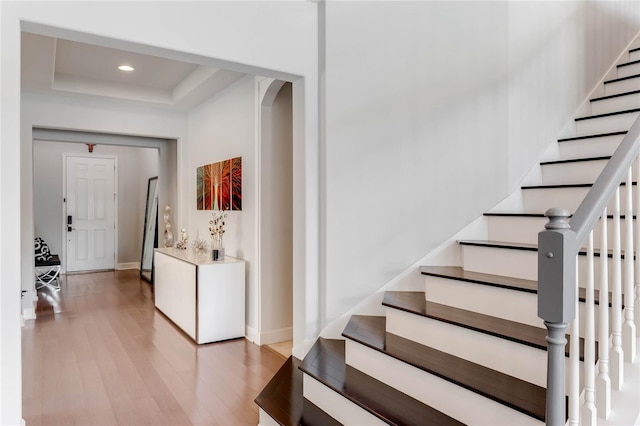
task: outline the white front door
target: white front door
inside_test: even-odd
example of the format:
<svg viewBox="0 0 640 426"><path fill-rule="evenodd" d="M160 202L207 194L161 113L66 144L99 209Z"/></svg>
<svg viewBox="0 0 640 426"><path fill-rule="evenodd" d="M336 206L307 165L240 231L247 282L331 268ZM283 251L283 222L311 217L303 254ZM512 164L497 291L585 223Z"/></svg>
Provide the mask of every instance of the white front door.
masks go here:
<svg viewBox="0 0 640 426"><path fill-rule="evenodd" d="M74 157L69 156L66 160L66 218L67 272L111 269L115 268L115 159L111 158L81 157Z"/></svg>

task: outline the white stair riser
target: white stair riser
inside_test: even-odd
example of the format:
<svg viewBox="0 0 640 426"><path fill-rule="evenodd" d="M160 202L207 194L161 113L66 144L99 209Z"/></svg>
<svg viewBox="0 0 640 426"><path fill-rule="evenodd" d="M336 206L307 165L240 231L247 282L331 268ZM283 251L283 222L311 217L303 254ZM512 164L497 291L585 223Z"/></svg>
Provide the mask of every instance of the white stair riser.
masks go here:
<svg viewBox="0 0 640 426"><path fill-rule="evenodd" d="M619 67L615 67L618 69L618 78L628 77L633 75L637 75L640 74L640 64L627 64L630 62L634 62L632 61L625 61L624 64L619 64L624 66Z"/></svg>
<svg viewBox="0 0 640 426"><path fill-rule="evenodd" d="M279 423L277 422L268 414L261 408L259 410L259 426L279 426Z"/></svg>
<svg viewBox="0 0 640 426"><path fill-rule="evenodd" d="M386 308L386 331L418 343L472 362L537 385L542 387L546 386L546 375L547 355L546 351L520 344L504 339L424 317L393 308Z"/></svg>
<svg viewBox="0 0 640 426"><path fill-rule="evenodd" d="M544 217L514 217L508 216L504 217L494 216L487 216L488 230L488 234L489 240L496 241L506 241L524 243L537 244L538 240L538 233L544 229L545 224L548 223L548 219ZM608 229L608 248L611 250L614 236L613 233L613 219L608 219L607 223ZM601 247L601 233L599 232L600 222L595 225L598 232L594 232L594 247L598 248ZM621 219L621 246L623 249L626 240L625 235L625 230L626 224L625 219Z"/></svg>
<svg viewBox="0 0 640 426"><path fill-rule="evenodd" d="M373 426L377 425L384 426L386 423L354 403L343 397L334 391L308 375L303 374L303 396L343 425L369 425Z"/></svg>
<svg viewBox="0 0 640 426"><path fill-rule="evenodd" d="M532 280L537 280L537 257L538 253L535 251L474 246L462 245L463 253L463 261L464 269L477 272L521 278ZM581 282L586 278L586 256L578 256L579 271L579 275ZM600 274L600 258L595 256L594 260L596 283ZM611 283L613 271L613 260L609 257L608 262L609 282ZM624 280L624 267L622 274Z"/></svg>
<svg viewBox="0 0 640 426"><path fill-rule="evenodd" d="M631 94L613 98L598 100L590 103L591 105L591 114L594 115L604 114L619 111L633 109L640 107L640 94Z"/></svg>
<svg viewBox="0 0 640 426"><path fill-rule="evenodd" d="M586 183L594 183L606 165L608 160L593 161L563 163L549 164L541 166L542 172L542 180L543 184L563 184Z"/></svg>
<svg viewBox="0 0 640 426"><path fill-rule="evenodd" d="M635 121L639 114L637 113L627 113L584 120L576 121L576 136L580 136L628 130Z"/></svg>
<svg viewBox="0 0 640 426"><path fill-rule="evenodd" d="M635 64L626 65L618 67L617 66L617 70L618 78L621 78L630 76L640 74L640 62ZM627 63L627 61L624 62Z"/></svg>
<svg viewBox="0 0 640 426"><path fill-rule="evenodd" d="M560 207L566 209L570 212L575 212L591 188L591 187L554 187L550 188L535 188L525 189L522 191L523 205L523 211L532 212L545 211L549 208L556 207ZM625 190L624 186L620 186L620 208L623 210L626 202ZM608 213L612 213L613 201L608 204Z"/></svg>
<svg viewBox="0 0 640 426"><path fill-rule="evenodd" d="M594 157L612 155L622 140L625 135L617 135L615 136L610 136L569 141L559 142L558 145L558 149L559 159L566 159L584 157Z"/></svg>
<svg viewBox="0 0 640 426"><path fill-rule="evenodd" d="M640 51L634 51L629 53L629 61L631 61L640 60Z"/></svg>
<svg viewBox="0 0 640 426"><path fill-rule="evenodd" d="M605 95L606 96L637 90L640 90L640 77L638 77L609 83L604 85Z"/></svg>
<svg viewBox="0 0 640 426"><path fill-rule="evenodd" d="M543 322L537 315L537 293L532 293L512 290L498 287L465 282L436 277L425 276L425 289L426 299L429 301L508 320L545 329ZM579 306L580 336L584 337L585 304L580 302ZM598 326L598 306L596 305L595 315L596 329L596 337Z"/></svg>
<svg viewBox="0 0 640 426"><path fill-rule="evenodd" d="M504 426L519 425L542 425L539 421L466 389L457 386L452 383L353 341L346 339L346 360L347 364L363 372L440 411L468 425ZM464 406L464 410L459 409Z"/></svg>

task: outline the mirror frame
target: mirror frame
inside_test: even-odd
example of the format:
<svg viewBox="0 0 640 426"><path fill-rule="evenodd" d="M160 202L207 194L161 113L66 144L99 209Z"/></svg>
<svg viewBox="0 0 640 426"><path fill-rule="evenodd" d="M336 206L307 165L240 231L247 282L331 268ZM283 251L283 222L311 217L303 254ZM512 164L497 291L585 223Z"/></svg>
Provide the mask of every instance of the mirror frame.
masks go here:
<svg viewBox="0 0 640 426"><path fill-rule="evenodd" d="M153 240L153 249L158 247L158 188L158 176L150 178L148 181L144 223L142 245L140 264L140 277L152 284L154 283L154 252L151 253L151 267L150 271L146 271L144 268L145 248L147 247L147 238L152 237L147 234L147 226L150 219L153 220L153 218L148 217L153 213L149 211L150 203L150 197L153 196L154 200L151 205L151 209L153 209L153 202L155 202L155 222ZM150 194L151 186L153 181L156 181L154 194Z"/></svg>

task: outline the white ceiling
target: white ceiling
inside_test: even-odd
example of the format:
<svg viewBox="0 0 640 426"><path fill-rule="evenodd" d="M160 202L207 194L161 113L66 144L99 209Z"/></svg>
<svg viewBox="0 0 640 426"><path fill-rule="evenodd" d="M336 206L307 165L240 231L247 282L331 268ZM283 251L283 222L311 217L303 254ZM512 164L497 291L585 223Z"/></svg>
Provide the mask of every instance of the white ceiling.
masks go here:
<svg viewBox="0 0 640 426"><path fill-rule="evenodd" d="M163 107L178 110L188 110L213 96L246 74L207 66L83 43L28 33L22 33L22 91L26 93L49 94L60 94L106 98L146 104L155 107ZM122 72L117 67L124 64L135 67L134 72Z"/></svg>

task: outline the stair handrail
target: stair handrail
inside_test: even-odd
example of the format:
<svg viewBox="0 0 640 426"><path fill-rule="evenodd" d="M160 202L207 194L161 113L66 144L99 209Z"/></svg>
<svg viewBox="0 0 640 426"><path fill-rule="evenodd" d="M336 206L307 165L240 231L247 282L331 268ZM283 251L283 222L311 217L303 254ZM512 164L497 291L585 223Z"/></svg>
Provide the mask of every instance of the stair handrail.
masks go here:
<svg viewBox="0 0 640 426"><path fill-rule="evenodd" d="M550 219L538 236L538 315L543 321L548 330L548 349L546 417L546 425L559 426L565 425L566 418L565 387L565 360L566 330L569 324L576 317L575 302L577 296L576 275L577 257L580 249L604 211L627 172L640 152L640 115L629 130L584 199L571 218L569 212L561 208L551 208L544 214Z"/></svg>

